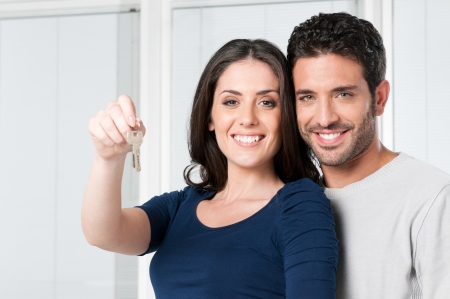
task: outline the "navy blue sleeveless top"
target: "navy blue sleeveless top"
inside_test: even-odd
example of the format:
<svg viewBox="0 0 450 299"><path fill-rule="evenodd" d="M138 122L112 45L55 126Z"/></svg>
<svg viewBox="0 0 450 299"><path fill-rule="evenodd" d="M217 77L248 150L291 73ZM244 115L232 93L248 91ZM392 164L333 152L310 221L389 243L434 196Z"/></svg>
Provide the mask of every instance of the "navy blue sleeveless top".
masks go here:
<svg viewBox="0 0 450 299"><path fill-rule="evenodd" d="M274 299L281 298L298 299L305 298L324 299L335 298L336 272L338 257L338 243L335 235L333 214L329 201L325 196L321 187L306 178L286 185L263 208L248 218L237 223L219 228L211 228L204 225L197 218L196 209L200 201L212 198L214 193L188 187L183 190L164 194L153 198L139 207L147 213L151 227L151 241L147 253L156 251L150 266L150 277L157 299L261 298Z"/></svg>

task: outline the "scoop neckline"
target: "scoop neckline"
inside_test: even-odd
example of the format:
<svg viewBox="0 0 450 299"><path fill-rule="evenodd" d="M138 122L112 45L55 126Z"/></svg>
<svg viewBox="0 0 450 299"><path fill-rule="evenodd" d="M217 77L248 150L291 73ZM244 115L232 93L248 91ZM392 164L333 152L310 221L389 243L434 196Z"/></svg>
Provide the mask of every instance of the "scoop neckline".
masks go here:
<svg viewBox="0 0 450 299"><path fill-rule="evenodd" d="M229 224L224 226L216 227L211 227L206 225L202 222L200 220L198 217L197 212L198 206L202 201L207 200L211 200L211 198L217 193L209 194L205 197L201 197L195 205L194 214L195 221L203 228L209 230L218 230L230 228L241 224L250 220L255 217L259 214L263 212L267 207L273 203L277 197L279 192L283 189L285 185L283 187L279 189L275 195L261 208L257 211L248 217L234 223Z"/></svg>

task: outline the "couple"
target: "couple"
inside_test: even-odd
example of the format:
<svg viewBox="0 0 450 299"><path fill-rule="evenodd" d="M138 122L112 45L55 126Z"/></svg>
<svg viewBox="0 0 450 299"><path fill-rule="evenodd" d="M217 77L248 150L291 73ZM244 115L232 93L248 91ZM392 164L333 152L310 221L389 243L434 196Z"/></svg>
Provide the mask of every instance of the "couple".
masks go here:
<svg viewBox="0 0 450 299"><path fill-rule="evenodd" d="M136 123L134 106L128 97L123 96L92 118L89 127L96 149L94 163L83 202L82 223L85 236L90 243L107 250L128 254L141 254L157 251L149 268L157 298L336 298L446 298L450 292L450 176L403 153L392 153L378 141L376 117L382 114L389 95L390 84L384 79L386 63L382 38L370 23L344 13L316 15L294 29L289 41L287 62L279 50L266 41L233 40L213 54L200 79L191 112L189 147L193 164L186 168L185 179L188 185L184 190L155 197L140 207L121 210L120 184L126 155L130 148L123 137ZM192 169L200 167L201 182L191 181ZM311 159L317 159L323 174L321 178ZM339 238L339 267L337 267L338 245ZM336 222L336 240L332 208Z"/></svg>

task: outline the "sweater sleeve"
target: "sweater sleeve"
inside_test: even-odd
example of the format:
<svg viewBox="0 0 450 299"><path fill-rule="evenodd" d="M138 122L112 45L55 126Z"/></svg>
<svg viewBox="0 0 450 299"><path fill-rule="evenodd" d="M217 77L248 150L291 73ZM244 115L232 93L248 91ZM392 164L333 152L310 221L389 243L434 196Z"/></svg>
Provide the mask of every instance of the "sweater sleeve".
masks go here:
<svg viewBox="0 0 450 299"><path fill-rule="evenodd" d="M280 200L281 214L279 226L279 242L284 264L284 268L286 283L286 299L293 299L307 298L312 299L329 299L336 298L336 277L338 257L338 243L335 232L333 214L330 203L324 194L322 188L308 179L303 179L284 186L286 191L280 194Z"/></svg>
<svg viewBox="0 0 450 299"><path fill-rule="evenodd" d="M156 251L159 247L163 240L167 230L176 213L181 199L187 190L186 188L182 191L175 191L156 196L140 206L136 206L144 211L148 216L150 224L151 238L149 246L146 252L141 255L144 255Z"/></svg>
<svg viewBox="0 0 450 299"><path fill-rule="evenodd" d="M422 290L423 299L439 299L448 298L450 293L450 185L446 185L439 193L435 199L426 216L417 237L417 247L414 262L419 285Z"/></svg>

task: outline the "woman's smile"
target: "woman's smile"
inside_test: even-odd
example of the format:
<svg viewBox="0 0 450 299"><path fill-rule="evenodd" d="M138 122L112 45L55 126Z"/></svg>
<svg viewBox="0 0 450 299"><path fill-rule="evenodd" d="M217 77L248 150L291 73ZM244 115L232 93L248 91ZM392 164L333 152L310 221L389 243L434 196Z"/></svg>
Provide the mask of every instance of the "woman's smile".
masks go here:
<svg viewBox="0 0 450 299"><path fill-rule="evenodd" d="M236 140L237 144L238 144L245 147L254 146L258 145L262 139L264 139L265 136L260 134L233 134L231 135L234 140Z"/></svg>

